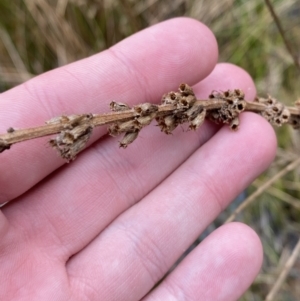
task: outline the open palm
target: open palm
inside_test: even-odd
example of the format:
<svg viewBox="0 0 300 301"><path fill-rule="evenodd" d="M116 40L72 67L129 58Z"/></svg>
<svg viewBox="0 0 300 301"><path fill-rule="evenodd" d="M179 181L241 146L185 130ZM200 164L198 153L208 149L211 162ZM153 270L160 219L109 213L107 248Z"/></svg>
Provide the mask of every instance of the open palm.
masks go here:
<svg viewBox="0 0 300 301"><path fill-rule="evenodd" d="M0 202L12 201L3 207L0 217L0 300L18 301L113 300L237 300L249 286L258 272L262 261L261 243L255 233L245 225L234 223L223 226L212 233L177 266L160 284L153 288L207 226L249 183L269 165L274 156L276 141L271 127L260 117L246 112L241 118L241 130L232 134L226 126L220 129L206 122L197 132L185 132L179 128L170 136L159 133L158 128L152 125L143 130L137 140L126 150L118 148L116 139L106 136L106 128L96 130L89 147L71 164L65 164L50 147L45 147L46 142L36 140L13 146L12 150L0 155ZM244 89L248 100L255 96L255 88L249 75L238 67L228 64L217 64L218 51L214 36L205 26L195 20L180 18L164 22L134 35L102 53L42 75L20 86L0 95L0 115L2 133L10 126L23 127L37 126L53 117L65 114L106 112L111 100L135 104L143 102L158 102L162 94L176 88L182 81L194 86L198 98L206 98L211 90Z"/></svg>

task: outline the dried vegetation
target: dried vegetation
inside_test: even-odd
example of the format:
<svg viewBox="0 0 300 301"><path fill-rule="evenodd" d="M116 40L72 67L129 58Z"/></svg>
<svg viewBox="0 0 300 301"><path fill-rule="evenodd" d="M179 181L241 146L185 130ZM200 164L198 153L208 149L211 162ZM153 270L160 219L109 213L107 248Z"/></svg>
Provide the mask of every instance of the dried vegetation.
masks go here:
<svg viewBox="0 0 300 301"><path fill-rule="evenodd" d="M40 128L42 135L58 134L49 142L68 160L72 160L84 146L95 126L108 124L110 135L122 134L121 146L125 147L137 137L141 129L155 118L162 133L169 134L179 124L186 121L192 131L200 126L204 117L219 123L227 123L233 130L238 127L238 116L242 109L255 111L253 105L261 109L257 111L273 124L291 123L295 128L299 127L298 104L292 108L294 101L300 97L299 82L300 77L297 68L300 50L300 0L290 0L266 1L269 7L262 1L232 0L213 0L209 1L201 0L141 0L98 1L90 0L1 0L0 8L0 90L3 91L38 74L92 54L108 47L131 34L150 25L171 17L185 15L204 21L216 34L221 50L221 60L235 63L246 69L254 78L260 95L269 93L283 102L278 104L272 97L260 98L255 103L251 104L236 96L237 101L242 103L243 107L239 108L228 99L232 92L213 92L208 101L217 101L220 106L212 108L205 106L203 100L195 100L190 90L189 95L183 95L182 91L169 93L163 97L162 102L159 106L145 104L132 108L116 102L111 103L111 112L100 116L92 114L63 116L53 119ZM206 235L226 220L239 220L252 226L260 236L264 247L265 257L263 268L258 278L241 300L299 300L300 262L299 255L300 247L300 168L300 140L299 131L290 130L289 127L280 127L278 133L279 146L275 162L267 172L253 183L207 230ZM2 139L2 149L8 149L10 145L24 139L24 133L9 127L7 132ZM28 139L37 133L37 128L27 132ZM277 20L270 12L270 7L277 15ZM280 32L278 28L278 19L281 25Z"/></svg>
<svg viewBox="0 0 300 301"><path fill-rule="evenodd" d="M190 130L197 130L203 123L207 119L217 124L228 124L231 130L236 131L239 126L239 114L246 110L258 113L273 125L280 126L286 123L290 124L297 130L300 126L300 107L287 107L272 97L264 98L257 97L254 102L247 102L243 91L239 89L229 90L224 92L212 91L207 100L198 100L195 95L192 88L186 84L181 84L177 92L172 91L162 96L161 105L146 103L137 105L132 108L126 104L113 101L110 104L111 113L97 114L86 114L55 117L48 121L46 121L46 125L34 128L17 130L9 126L6 134L0 135L0 152L10 149L11 145L20 142L53 134L58 133L56 137L51 139L49 143L53 148L57 149L60 155L69 162L75 159L77 154L84 149L92 133L93 128L96 126L111 124L108 129L108 133L112 136L124 135L120 143L120 147L125 148L137 138L140 131L151 123L155 119L160 130L166 134L171 134L176 127L181 124L188 123Z"/></svg>

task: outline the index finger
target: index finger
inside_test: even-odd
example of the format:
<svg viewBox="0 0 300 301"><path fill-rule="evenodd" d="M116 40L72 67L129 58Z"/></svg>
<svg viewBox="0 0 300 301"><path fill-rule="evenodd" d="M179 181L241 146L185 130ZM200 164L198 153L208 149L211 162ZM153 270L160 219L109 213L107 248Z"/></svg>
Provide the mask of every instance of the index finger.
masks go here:
<svg viewBox="0 0 300 301"><path fill-rule="evenodd" d="M161 23L140 32L126 39L108 50L77 62L44 74L33 79L5 93L0 96L0 108L1 132L5 132L7 128L11 126L20 128L31 127L41 125L50 118L64 114L97 113L108 111L108 103L112 100L130 103L153 102L158 101L162 94L177 87L180 82L196 83L207 76L213 69L217 60L218 51L216 41L210 30L204 25L194 20L185 18L178 18ZM64 163L52 149L45 147L47 139L41 138L39 142L35 140L13 146L12 150L4 152L0 158L0 185L2 192L0 196L0 202L5 202L22 194ZM93 142L106 133L106 129L102 128L93 137Z"/></svg>

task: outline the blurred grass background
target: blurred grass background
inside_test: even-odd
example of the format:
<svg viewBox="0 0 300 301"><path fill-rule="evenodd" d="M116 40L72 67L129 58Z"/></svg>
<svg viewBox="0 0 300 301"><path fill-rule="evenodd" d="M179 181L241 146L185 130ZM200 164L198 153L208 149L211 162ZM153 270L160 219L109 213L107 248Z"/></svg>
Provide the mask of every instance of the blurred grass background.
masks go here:
<svg viewBox="0 0 300 301"><path fill-rule="evenodd" d="M4 91L27 80L32 77L47 71L93 54L109 47L128 36L148 26L176 16L189 16L197 19L208 25L216 35L220 50L220 61L232 62L246 69L255 80L259 93L263 95L269 93L283 102L290 105L300 97L300 74L285 46L272 17L263 0L163 0L107 0L103 1L87 0L0 0L0 92ZM239 213L236 219L246 223L255 229L260 236L264 247L265 258L262 271L254 283L241 300L300 300L300 260L299 256L300 220L300 163L298 159L300 152L300 135L287 127L278 130L279 147L276 160L266 173L254 182L245 194L250 195L258 189L263 190L252 203ZM273 0L272 4L282 23L286 37L295 53L300 57L300 0ZM243 195L207 229L210 231L221 224L244 199ZM274 285L286 268L288 277L279 285L279 290L274 292ZM290 164L292 168L265 187L262 186ZM288 265L292 255L295 261L289 270Z"/></svg>

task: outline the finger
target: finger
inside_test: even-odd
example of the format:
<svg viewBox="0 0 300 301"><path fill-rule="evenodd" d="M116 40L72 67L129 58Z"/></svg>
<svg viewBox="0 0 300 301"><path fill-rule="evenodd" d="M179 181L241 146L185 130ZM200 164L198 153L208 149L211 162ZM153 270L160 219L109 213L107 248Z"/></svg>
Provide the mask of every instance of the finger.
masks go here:
<svg viewBox="0 0 300 301"><path fill-rule="evenodd" d="M70 260L67 266L72 285L78 285L78 281L89 290L91 300L96 300L94 294L100 294L98 299L115 300L122 294L124 300L137 300L144 296L175 262L180 256L218 214L267 167L275 156L276 144L276 138L273 130L267 122L255 114L246 113L241 116L241 129L235 133L230 132L228 128L224 127L199 149L168 178L140 202L126 211L103 231L93 242L77 255ZM81 279L89 279L87 283Z"/></svg>
<svg viewBox="0 0 300 301"><path fill-rule="evenodd" d="M58 173L43 185L27 194L18 205L17 209L6 208L5 214L9 215L11 223L19 224L21 219L27 223L22 225L27 232L31 232L35 239L37 234L47 241L55 236L58 249L63 245L64 258L68 258L72 254L76 253L92 240L96 236L113 220L122 212L137 202L156 186L214 134L218 128L209 123L205 123L198 132L185 132L179 129L172 135L162 135L155 126L150 126L141 132L141 137L125 151L117 148L115 139L110 138L104 143L100 143L89 149L84 153L68 168ZM228 64L219 64L205 81L209 87L214 83L214 87L222 90L239 87L246 90L250 87L254 87L252 80L246 72L235 66ZM206 86L200 83L194 87L198 92L198 97L207 97L208 93ZM226 76L221 83L219 73L223 74L226 70L231 74L231 78L237 79L234 84ZM253 98L255 93L250 93L246 97ZM10 216L11 210L14 216Z"/></svg>
<svg viewBox="0 0 300 301"><path fill-rule="evenodd" d="M179 264L179 265L156 289L143 299L143 301L168 300L188 300L227 301L238 300L251 284L258 273L262 263L263 256L262 247L259 239L254 231L243 224L234 223L223 226L215 231L208 237Z"/></svg>
<svg viewBox="0 0 300 301"><path fill-rule="evenodd" d="M162 94L177 87L180 82L184 81L194 84L208 75L214 67L217 59L217 46L214 36L208 28L195 20L184 18L180 18L161 23L134 35L108 50L94 56L47 73L1 95L0 100L0 109L1 131L4 132L9 126L21 128L40 125L50 118L64 114L106 112L111 100L132 103L159 101ZM0 197L0 202L5 202L16 197L26 191L54 170L64 163L51 148L45 148L46 139L38 139L44 142L34 140L18 145L14 145L10 151L1 154L0 186L2 190ZM107 132L103 127L94 137L93 141Z"/></svg>

